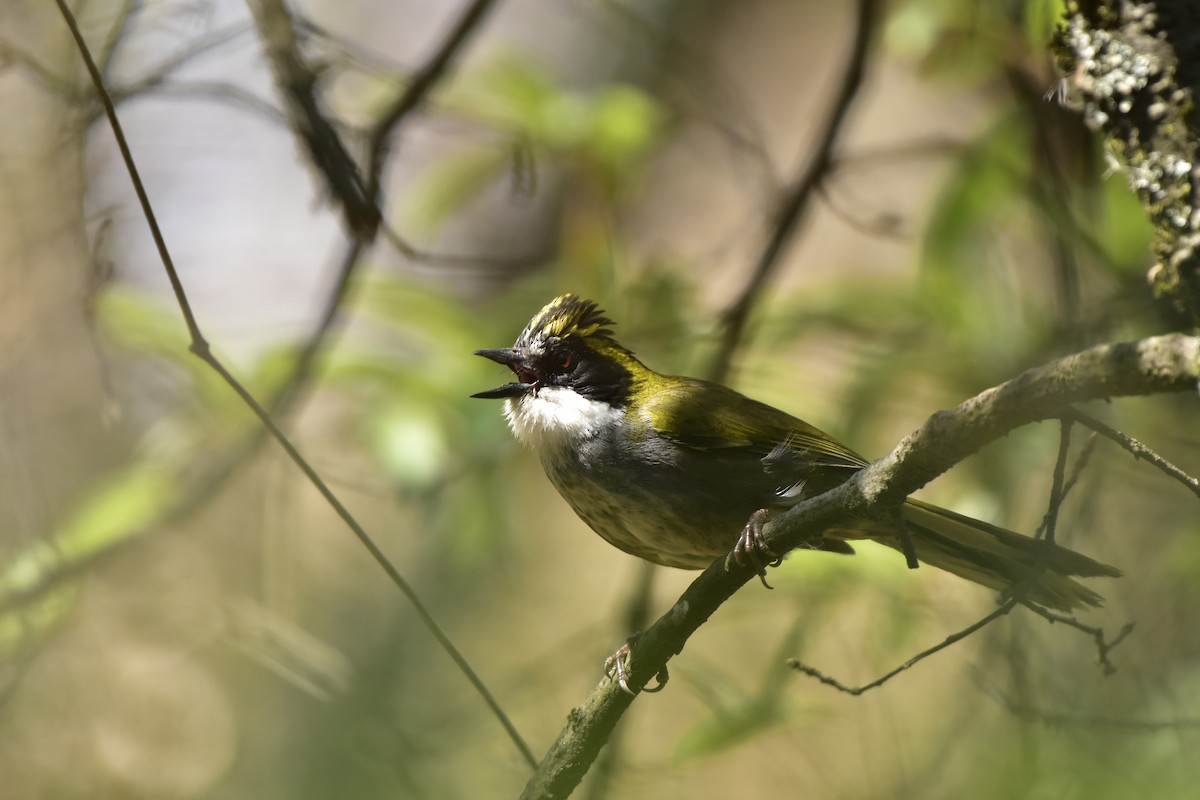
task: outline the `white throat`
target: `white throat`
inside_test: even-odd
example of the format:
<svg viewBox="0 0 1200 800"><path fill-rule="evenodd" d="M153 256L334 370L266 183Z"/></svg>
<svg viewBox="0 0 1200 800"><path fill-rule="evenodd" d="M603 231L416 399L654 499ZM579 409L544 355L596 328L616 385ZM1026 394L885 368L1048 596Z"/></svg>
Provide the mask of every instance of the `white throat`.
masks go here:
<svg viewBox="0 0 1200 800"><path fill-rule="evenodd" d="M581 441L592 438L604 430L621 423L624 415L623 410L604 402L588 398L571 389L563 387L546 387L505 400L505 415L516 437L532 449L542 453L576 445Z"/></svg>

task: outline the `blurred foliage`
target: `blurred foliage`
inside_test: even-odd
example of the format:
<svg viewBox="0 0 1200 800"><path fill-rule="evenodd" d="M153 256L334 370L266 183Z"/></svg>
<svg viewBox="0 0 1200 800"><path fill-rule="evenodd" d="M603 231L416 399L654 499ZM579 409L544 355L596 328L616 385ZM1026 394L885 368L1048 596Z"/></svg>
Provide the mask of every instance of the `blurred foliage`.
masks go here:
<svg viewBox="0 0 1200 800"><path fill-rule="evenodd" d="M586 93L559 85L546 67L516 55L498 60L461 81L445 101L452 110L501 134L499 142L474 145L436 162L416 181L402 226L427 235L499 179L510 178L515 192L536 192L538 171L566 168L608 196L616 195L623 185L638 174L655 143L664 132L665 111L652 97L630 84L612 83Z"/></svg>
<svg viewBox="0 0 1200 800"><path fill-rule="evenodd" d="M719 268L655 235L695 213L682 238L706 239L704 204L745 189L700 183L655 196L657 184L720 172L709 150L687 151L725 109L689 114L671 91L678 63L723 67L769 53L748 82L774 124L773 86L793 40L776 32L795 4L753 4L761 30L732 24L716 3L671 13L670 30L637 41L663 50L657 74L597 74L591 80L520 51L471 65L437 96L432 116L469 124L396 191L395 226L435 242L489 193L554 193L548 226L559 258L535 269L393 263L375 253L356 276L342 331L322 353L304 398L282 421L420 589L540 749L597 676L602 656L627 634L613 623L629 562L600 549L549 490L537 467L513 442L494 405L468 396L507 380L502 369L470 352L509 344L545 300L566 289L593 295L617 322L620 340L662 371L704 374L731 286L740 287L755 235L743 230ZM856 557L798 553L772 573L778 592L743 591L673 665L671 687L624 722L638 743L625 751L613 795L656 796L783 792L854 797L1183 797L1194 782L1194 697L1200 658L1186 622L1200 610L1193 588L1200 563L1197 516L1181 492L1121 455L1097 457L1067 506L1075 545L1126 568L1130 578L1101 587L1115 610L1100 617L1106 627L1144 618L1137 646L1121 650L1119 676L1102 683L1086 637L1014 616L856 701L785 668L792 655L853 683L868 681L988 612L987 593L922 571L914 577L891 550L862 544ZM128 594L148 617L178 603L220 609L228 649L188 639L180 649L202 662L238 720L238 762L190 796L370 797L514 795L525 775L494 724L352 541L311 512L310 500L259 449L259 426L221 380L193 355L173 304L115 281L94 298L98 332L135 440L123 467L94 478L36 541L6 546L0 566L0 652L37 672L37 653L92 614L88 594ZM1043 48L1061 3L909 0L890 7L878 70L911 68L942 90L987 99L983 116L941 162L930 209L910 209L918 229L899 268L852 261L763 294L738 369L739 388L806 417L874 456L929 414L1079 345L1159 331L1164 323L1144 287L1151 227L1075 118L1040 95L1054 83ZM1043 512L1057 437L1049 425L1015 433L934 486L938 502L1029 531ZM1111 415L1195 472L1194 401L1122 406ZM243 357L235 371L257 397L267 399L288 384L304 342L301 335ZM74 676L72 640L8 729L42 731L45 701ZM202 559L176 540L159 578L147 543L181 527ZM661 610L688 578L672 572L651 605ZM580 20L637 13L598 2ZM682 207L649 212L645 198L667 196ZM131 645L103 627L101 652ZM219 575L210 594L198 595L207 569ZM721 148L770 147L715 137ZM791 150L796 130L774 130ZM772 198L737 198L759 210Z"/></svg>

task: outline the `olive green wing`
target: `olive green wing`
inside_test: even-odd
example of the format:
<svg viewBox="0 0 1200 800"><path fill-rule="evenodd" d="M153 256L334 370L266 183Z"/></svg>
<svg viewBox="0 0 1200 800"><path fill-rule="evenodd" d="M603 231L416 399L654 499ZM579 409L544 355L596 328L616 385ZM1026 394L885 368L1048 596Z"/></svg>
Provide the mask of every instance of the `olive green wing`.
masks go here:
<svg viewBox="0 0 1200 800"><path fill-rule="evenodd" d="M645 420L663 437L690 448L733 457L739 456L760 461L768 472L790 472L788 464L803 465L808 469L819 466L858 470L869 462L817 428L784 412L715 383L691 379L662 377L663 383L645 394L653 398L642 410Z"/></svg>

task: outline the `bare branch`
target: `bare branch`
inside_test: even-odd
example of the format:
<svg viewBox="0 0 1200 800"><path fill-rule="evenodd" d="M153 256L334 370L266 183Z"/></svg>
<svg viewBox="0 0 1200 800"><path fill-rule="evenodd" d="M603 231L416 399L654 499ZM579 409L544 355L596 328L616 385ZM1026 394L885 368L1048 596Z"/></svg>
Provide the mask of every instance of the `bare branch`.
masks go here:
<svg viewBox="0 0 1200 800"><path fill-rule="evenodd" d="M794 669L815 678L824 684L831 686L840 691L854 696L858 696L885 683L925 659L973 634L997 619L1010 613L1018 604L1017 599L1011 598L1001 606L971 625L947 637L941 642L918 653L897 667L873 681L859 686L849 686L815 668L805 664L797 659L788 659L786 663Z"/></svg>
<svg viewBox="0 0 1200 800"><path fill-rule="evenodd" d="M1068 418L1062 418L1060 422L1060 439L1058 453L1052 475L1052 484L1048 510L1038 531L1038 537L1044 536L1048 542L1055 542L1057 522L1062 503L1065 497L1064 487L1066 463L1070 447L1072 421Z"/></svg>
<svg viewBox="0 0 1200 800"><path fill-rule="evenodd" d="M390 104L369 136L367 156L367 185L371 197L378 200L380 193L380 178L387 155L387 144L397 125L408 115L420 106L430 91L448 70L471 35L475 32L494 4L496 0L472 0L448 35L427 62L415 72L405 88Z"/></svg>
<svg viewBox="0 0 1200 800"><path fill-rule="evenodd" d="M1009 614L1021 601L1014 595L1005 600L1000 607L969 626L949 636L940 643L916 654L899 666L874 680L862 685L852 687L797 659L788 659L789 666L843 692L856 696L878 687L927 658L973 634L1000 617ZM1061 426L1060 442L1047 513L1036 535L1040 538L1045 531L1046 538L1051 541L1063 500L1077 481L1091 451L1089 446L1095 439L1090 439L1085 451L1077 461L1069 480L1064 480L1065 465L1070 443L1070 422L1063 420ZM1065 622L1090 634L1096 640L1099 653L1099 660L1107 675L1116 670L1107 659L1108 652L1130 632L1132 624L1127 625L1111 643L1106 641L1102 629L1084 625L1073 618L1062 617L1032 604L1026 605L1052 622ZM898 513L897 520L904 521Z"/></svg>
<svg viewBox="0 0 1200 800"><path fill-rule="evenodd" d="M968 145L964 140L943 136L935 135L905 142L865 148L849 153L836 155L830 159L829 173L840 173L877 166L881 164L887 165L915 159L942 159L958 154L967 149Z"/></svg>
<svg viewBox="0 0 1200 800"><path fill-rule="evenodd" d="M1091 457L1095 450L1095 446L1098 440L1098 435L1093 431L1086 440L1073 468L1072 473L1064 485L1063 490L1063 497L1072 490L1081 476L1083 471L1090 462Z"/></svg>
<svg viewBox="0 0 1200 800"><path fill-rule="evenodd" d="M904 221L898 213L889 211L880 212L870 219L859 217L843 206L835 198L830 190L829 184L823 184L818 188L818 192L826 207L834 216L853 229L867 236L899 241L909 239L912 234L904 229Z"/></svg>
<svg viewBox="0 0 1200 800"><path fill-rule="evenodd" d="M183 98L198 98L215 101L223 101L240 106L258 115L271 123L286 127L289 119L276 106L241 87L227 82L186 80L166 83L153 87L147 87L147 91L153 89L157 94ZM133 95L126 93L125 99Z"/></svg>
<svg viewBox="0 0 1200 800"><path fill-rule="evenodd" d="M513 257L500 257L481 255L430 252L416 247L390 225L384 224L381 229L384 237L400 254L415 261L435 265L469 265L511 270L521 266L529 264L538 258L534 253Z"/></svg>
<svg viewBox="0 0 1200 800"><path fill-rule="evenodd" d="M282 0L250 0L248 4L270 63L277 87L284 99L286 113L290 120L290 127L301 140L318 171L341 206L348 229L361 238L369 240L374 237L380 217L373 194L367 190L357 165L346 149L341 137L325 115L319 99L317 75L302 56L292 19Z"/></svg>
<svg viewBox="0 0 1200 800"><path fill-rule="evenodd" d="M142 0L123 0L108 34L97 50L96 55L97 64L103 76L109 77L111 66L120 46L143 8Z"/></svg>
<svg viewBox="0 0 1200 800"><path fill-rule="evenodd" d="M1115 442L1138 459L1146 461L1167 475L1178 481L1200 497L1200 481L1164 458L1153 450L1132 437L1105 424L1099 420L1073 408L1069 413L1069 417L1099 434Z"/></svg>
<svg viewBox="0 0 1200 800"><path fill-rule="evenodd" d="M1126 623L1111 640L1107 639L1103 629L1098 626L1092 626L1081 622L1074 617L1062 614L1034 605L1029 605L1030 609L1051 623L1060 623L1076 629L1091 636L1096 644L1097 652L1097 660L1106 675L1116 673L1116 668L1109 659L1109 653L1127 637L1133 630L1136 625L1132 622Z"/></svg>
<svg viewBox="0 0 1200 800"><path fill-rule="evenodd" d="M775 225L758 258L751 276L739 296L722 315L723 332L710 373L710 379L720 382L728 375L734 353L744 333L751 309L757 297L778 266L785 247L806 217L811 198L832 165L836 146L847 116L863 80L870 43L878 16L878 0L859 0L854 40L843 78L824 128L811 157L793 184L784 192L775 215Z"/></svg>
<svg viewBox="0 0 1200 800"><path fill-rule="evenodd" d="M938 412L879 463L885 469L860 472L862 505L896 503L987 443L1024 424L1067 415L1075 403L1104 398L1174 392L1194 392L1200 375L1200 339L1182 334L1171 334L1129 342L1104 344L1030 370L1009 381L980 394L951 411ZM893 479L892 466L903 463L913 468L903 472L920 480ZM790 516L785 513L775 520L777 525Z"/></svg>
<svg viewBox="0 0 1200 800"><path fill-rule="evenodd" d="M200 56L213 50L228 44L251 30L246 24L239 23L215 31L188 43L158 64L146 71L146 74L129 84L113 87L109 94L118 105L125 100L161 86L174 74ZM99 118L99 112L94 118Z"/></svg>

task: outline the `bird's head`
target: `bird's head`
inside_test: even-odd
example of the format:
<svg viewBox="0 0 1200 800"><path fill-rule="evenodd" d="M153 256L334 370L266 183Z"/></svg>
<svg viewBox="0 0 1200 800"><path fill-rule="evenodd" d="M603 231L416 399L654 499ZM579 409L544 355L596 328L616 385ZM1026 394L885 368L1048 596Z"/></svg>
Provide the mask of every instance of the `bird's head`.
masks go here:
<svg viewBox="0 0 1200 800"><path fill-rule="evenodd" d="M613 323L595 303L566 293L551 301L532 318L511 348L478 350L474 353L508 367L517 380L471 396L478 398L506 400L506 415L518 438L533 446L597 435L605 426L616 424L623 416L633 393L650 371L610 336Z"/></svg>

